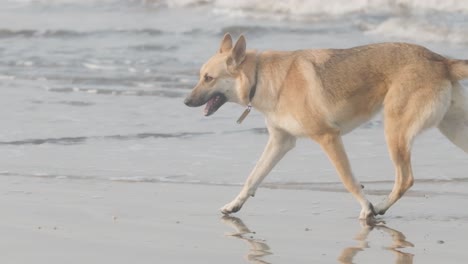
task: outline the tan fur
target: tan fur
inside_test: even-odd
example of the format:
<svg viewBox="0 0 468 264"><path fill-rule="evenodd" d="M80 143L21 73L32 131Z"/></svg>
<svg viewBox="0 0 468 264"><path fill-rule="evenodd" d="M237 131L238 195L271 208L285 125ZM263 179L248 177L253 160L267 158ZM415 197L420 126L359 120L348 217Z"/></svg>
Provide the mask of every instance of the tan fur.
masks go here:
<svg viewBox="0 0 468 264"><path fill-rule="evenodd" d="M249 92L256 79L256 93L251 102L253 107L265 115L270 138L266 148L239 195L222 209L223 213L237 212L249 196L253 196L258 185L275 165L295 143L297 137L308 137L319 143L332 162L345 186L362 205L361 218L369 218L376 214L384 214L413 184L410 149L413 140L422 130L436 126L454 143L468 153L468 108L457 80L468 77L468 62L448 59L421 46L403 43L381 43L345 49L302 50L289 52L279 51L270 51L259 53L252 51L245 52L245 40L243 36L230 51L225 47L232 47L231 35L226 35L221 44L220 52L215 55L202 67L200 81L186 100L188 106L197 106L204 102L199 98L207 98L215 92L222 92L229 101L245 105L249 103ZM395 166L396 175L394 188L388 197L374 208L364 195L360 184L354 177L340 137L375 116L383 107L385 122L385 132L390 154ZM202 77L207 74L214 76L214 83L205 83Z"/></svg>

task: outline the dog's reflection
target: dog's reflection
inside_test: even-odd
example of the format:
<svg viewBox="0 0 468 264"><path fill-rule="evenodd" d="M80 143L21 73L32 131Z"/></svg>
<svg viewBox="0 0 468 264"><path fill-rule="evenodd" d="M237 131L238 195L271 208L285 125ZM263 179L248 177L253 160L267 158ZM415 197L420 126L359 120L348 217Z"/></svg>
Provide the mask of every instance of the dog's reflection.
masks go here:
<svg viewBox="0 0 468 264"><path fill-rule="evenodd" d="M367 239L370 233L374 230L379 230L391 236L393 244L383 249L391 251L395 254L395 264L413 264L413 255L399 250L399 249L415 246L410 242L406 241L404 234L394 229L388 227L382 224L372 225L364 224L361 230L355 238L358 242L357 246L344 248L337 260L343 264L353 264L354 257L360 252L369 247ZM233 228L235 232L226 235L237 238L247 242L249 246L249 250L246 256L247 260L251 263L258 264L271 264L261 258L273 254L264 240L254 238L255 233L248 228L240 218L229 216L223 216L221 221L225 224Z"/></svg>
<svg viewBox="0 0 468 264"><path fill-rule="evenodd" d="M244 224L242 220L236 217L228 216L222 216L222 222L231 227L235 229L235 232L226 235L237 238L247 242L249 246L249 250L246 256L247 260L251 263L258 264L269 264L271 263L261 259L264 257L272 254L268 245L262 240L254 238L254 233Z"/></svg>
<svg viewBox="0 0 468 264"><path fill-rule="evenodd" d="M338 259L339 262L343 264L352 264L355 256L360 252L369 247L367 239L372 230L379 230L384 232L390 235L392 239L393 244L388 247L383 248L392 252L396 255L395 264L413 264L413 254L403 252L397 249L411 247L415 246L410 242L406 241L404 234L396 230L381 224L374 225L370 225L364 224L361 230L355 238L359 242L358 246L345 248L341 253Z"/></svg>

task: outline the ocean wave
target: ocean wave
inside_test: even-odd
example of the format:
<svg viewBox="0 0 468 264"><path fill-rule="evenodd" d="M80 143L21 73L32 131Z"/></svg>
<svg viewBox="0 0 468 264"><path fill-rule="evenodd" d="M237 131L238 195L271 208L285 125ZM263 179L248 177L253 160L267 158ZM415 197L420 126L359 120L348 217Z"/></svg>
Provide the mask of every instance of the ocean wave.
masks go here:
<svg viewBox="0 0 468 264"><path fill-rule="evenodd" d="M321 0L258 0L239 0L235 1L227 0L178 0L146 1L132 1L135 3L156 3L170 7L193 7L206 6L229 12L233 15L244 15L255 12L267 14L279 15L283 14L290 17L296 16L319 15L341 15L353 13L381 13L394 12L398 13L405 11L412 10L416 12L430 12L435 11L468 13L468 6L464 1L452 0L438 1L440 0L356 0L352 1L334 0L323 1Z"/></svg>
<svg viewBox="0 0 468 264"><path fill-rule="evenodd" d="M63 6L70 7L83 6L95 9L106 5L110 9L119 10L138 11L152 9L162 12L166 9L184 9L200 11L196 14L235 18L235 25L228 20L217 29L196 25L192 27L188 26L183 28L182 35L189 36L221 35L227 32L238 34L247 33L259 36L266 34L289 33L296 34L321 34L346 33L351 29L360 31L393 41L442 42L460 44L468 44L468 23L466 19L468 12L468 6L465 1L453 0L355 0L351 1L335 0L322 1L317 0L161 0L8 0L7 3L15 3L24 6ZM139 29L109 29L89 31L80 31L72 29L38 30L29 28L12 30L6 26L0 29L0 38L55 38L70 39L90 37L100 37L113 34L122 37L130 37L143 34L151 36L172 35L176 36L180 31L175 31L155 29L151 26ZM157 43L132 45L130 49L141 52L168 52L177 51L179 47ZM251 20L275 20L286 21L284 23L265 26L264 23L256 23ZM3 1L0 8L5 6Z"/></svg>
<svg viewBox="0 0 468 264"><path fill-rule="evenodd" d="M196 137L208 136L216 133L214 132L207 131L205 132L186 132L164 133L155 133L151 132L131 134L121 134L97 136L73 136L65 137L43 138L36 138L8 141L0 141L0 145L11 145L15 146L32 145L42 145L46 144L57 145L73 145L82 144L88 141L103 140L129 141L134 140L159 139L169 139L173 138L184 139L190 139ZM249 128L251 129L237 130L233 130L223 131L222 134L237 134L242 133L263 134L267 134L267 128Z"/></svg>
<svg viewBox="0 0 468 264"><path fill-rule="evenodd" d="M64 137L50 138L44 138L28 139L12 141L0 141L0 145L12 145L16 146L31 145L41 145L45 144L62 145L72 145L81 144L89 140L119 140L117 141L126 140L124 141L131 140L154 139L163 138L190 138L194 137L214 134L214 132L182 132L180 133L143 133L124 135L91 136Z"/></svg>
<svg viewBox="0 0 468 264"><path fill-rule="evenodd" d="M186 90L193 87L191 85L173 84L160 84L163 89L151 90L144 90L140 89L136 90L123 90L107 88L90 88L80 87L82 88L74 87L69 87L49 88L46 89L50 92L59 93L77 93L75 92L84 93L101 95L124 96L152 96L170 98L178 98L182 97L186 94ZM181 88L177 90L172 90L172 88Z"/></svg>
<svg viewBox="0 0 468 264"><path fill-rule="evenodd" d="M446 42L460 44L468 44L468 29L463 25L458 25L443 23L436 23L426 20L409 17L406 18L402 17L391 18L384 21L365 30L365 33L371 35L377 35L384 36L388 38L392 38L408 40L415 40L425 42Z"/></svg>
<svg viewBox="0 0 468 264"><path fill-rule="evenodd" d="M357 0L350 1L336 0L321 1L323 0L238 0L234 1L230 0L63 0L59 1L55 0L7 0L6 3L22 5L62 6L101 6L105 5L112 6L132 6L153 7L158 8L162 7L177 8L182 7L186 8L195 7L208 7L216 9L222 9L226 11L231 11L233 15L241 15L251 12L278 14L286 14L291 16L298 15L315 15L319 14L338 15L353 13L396 12L403 10L413 10L418 12L435 11L468 13L468 6L465 1L455 0Z"/></svg>
<svg viewBox="0 0 468 264"><path fill-rule="evenodd" d="M118 34L141 35L157 36L166 33L161 30L150 28L143 28L141 29L114 29L104 30L86 31L64 30L52 30L50 29L46 30L24 29L19 30L5 29L0 29L0 38L13 38L17 37L28 38L75 38L97 36L113 35Z"/></svg>
<svg viewBox="0 0 468 264"><path fill-rule="evenodd" d="M325 27L321 25L316 25L313 27L306 28L302 27L282 27L268 26L246 25L229 25L231 26L222 27L220 31L218 32L221 36L228 32L238 35L239 34L247 33L252 34L256 36L264 34L278 33L287 34L308 34L341 33L349 32L349 28L342 27L335 25L328 25Z"/></svg>
<svg viewBox="0 0 468 264"><path fill-rule="evenodd" d="M174 45L168 46L157 44L143 44L139 45L129 46L129 49L145 52L150 51L174 51L178 50L179 47Z"/></svg>

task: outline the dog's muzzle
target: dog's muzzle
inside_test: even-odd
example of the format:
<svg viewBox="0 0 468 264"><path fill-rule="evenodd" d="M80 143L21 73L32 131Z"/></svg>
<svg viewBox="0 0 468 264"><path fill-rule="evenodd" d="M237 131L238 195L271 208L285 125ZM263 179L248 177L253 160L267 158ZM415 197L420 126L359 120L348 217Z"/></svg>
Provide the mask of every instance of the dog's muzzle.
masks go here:
<svg viewBox="0 0 468 264"><path fill-rule="evenodd" d="M194 107L196 106L193 102L192 97L191 99L189 95L186 99L185 97L184 104L190 107Z"/></svg>
<svg viewBox="0 0 468 264"><path fill-rule="evenodd" d="M227 99L225 95L221 93L214 93L214 94L207 98L202 98L202 100L198 99L194 100L194 98L191 93L184 101L185 104L190 107L197 107L206 104L206 106L204 110L204 114L205 116L209 116L211 115L219 109L223 104L227 102Z"/></svg>

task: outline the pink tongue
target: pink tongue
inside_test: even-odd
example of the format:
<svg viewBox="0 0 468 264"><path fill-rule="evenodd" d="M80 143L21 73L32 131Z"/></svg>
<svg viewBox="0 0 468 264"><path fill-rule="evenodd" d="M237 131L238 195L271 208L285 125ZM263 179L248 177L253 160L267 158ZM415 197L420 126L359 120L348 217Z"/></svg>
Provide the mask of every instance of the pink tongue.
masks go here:
<svg viewBox="0 0 468 264"><path fill-rule="evenodd" d="M210 112L210 110L212 107L214 103L218 97L219 96L216 96L212 97L206 104L206 108L205 106L204 113L206 114Z"/></svg>

